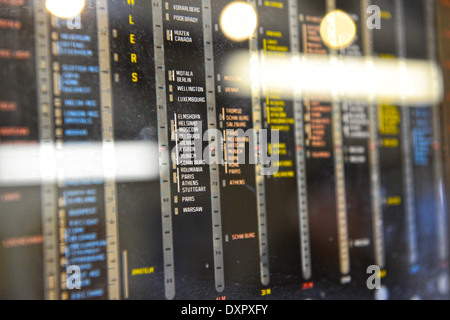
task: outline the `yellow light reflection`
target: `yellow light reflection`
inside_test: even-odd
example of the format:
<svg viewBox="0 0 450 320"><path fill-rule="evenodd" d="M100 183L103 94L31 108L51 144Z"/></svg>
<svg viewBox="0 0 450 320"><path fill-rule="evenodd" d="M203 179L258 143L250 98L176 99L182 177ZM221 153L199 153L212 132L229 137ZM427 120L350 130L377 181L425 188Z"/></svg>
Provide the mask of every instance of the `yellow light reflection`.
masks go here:
<svg viewBox="0 0 450 320"><path fill-rule="evenodd" d="M356 36L357 30L356 24L353 20L348 14L341 10L334 10L327 14L323 19L320 26L320 34L323 41L327 46L333 49L342 49L348 47L354 40Z"/></svg>
<svg viewBox="0 0 450 320"><path fill-rule="evenodd" d="M60 18L66 19L74 17L80 14L83 10L85 6L85 0L46 0L46 7L49 12L56 16Z"/></svg>
<svg viewBox="0 0 450 320"><path fill-rule="evenodd" d="M226 6L221 15L220 24L222 30L225 35L230 39L234 41L243 41L249 39L253 34L256 29L257 25L257 15L253 7L249 4L245 2L239 1L235 1Z"/></svg>

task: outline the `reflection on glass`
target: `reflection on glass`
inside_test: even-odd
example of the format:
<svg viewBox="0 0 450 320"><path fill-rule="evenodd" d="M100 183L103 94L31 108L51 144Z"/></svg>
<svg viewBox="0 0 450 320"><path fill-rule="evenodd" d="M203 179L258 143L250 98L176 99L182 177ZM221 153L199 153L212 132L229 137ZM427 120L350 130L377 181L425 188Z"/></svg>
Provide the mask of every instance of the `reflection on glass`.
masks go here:
<svg viewBox="0 0 450 320"><path fill-rule="evenodd" d="M249 38L253 33L256 28L257 24L257 16L255 11L252 6L244 2L236 1L228 5L223 11L221 16L220 23L222 30L227 37L235 41L243 41Z"/></svg>
<svg viewBox="0 0 450 320"><path fill-rule="evenodd" d="M352 43L355 38L357 30L356 25L352 18L348 14L343 11L339 10L334 10L326 15L322 21L320 28L320 34L323 41L327 46L333 49L342 49L348 46Z"/></svg>
<svg viewBox="0 0 450 320"><path fill-rule="evenodd" d="M46 0L46 9L54 15L60 18L71 18L76 16L80 14L84 8L85 4L85 0Z"/></svg>

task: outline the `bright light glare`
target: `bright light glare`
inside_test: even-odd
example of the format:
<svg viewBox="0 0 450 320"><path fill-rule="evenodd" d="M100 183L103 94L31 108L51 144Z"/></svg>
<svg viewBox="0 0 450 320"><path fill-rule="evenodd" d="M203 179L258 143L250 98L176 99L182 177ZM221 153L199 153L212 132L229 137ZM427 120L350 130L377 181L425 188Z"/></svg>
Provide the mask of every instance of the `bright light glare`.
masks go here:
<svg viewBox="0 0 450 320"><path fill-rule="evenodd" d="M366 57L324 56L314 55L295 56L283 58L271 57L265 57L256 63L259 72L251 71L255 64L250 62L249 54L244 53L235 56L228 61L226 72L240 77L244 80L240 89L241 94L248 97L252 95L247 85L256 81L252 76L257 75L262 86L281 89L280 94L284 98L289 99L295 95L302 96L321 96L343 101L366 101L366 102L395 104L404 106L427 105L439 104L442 100L443 90L442 72L436 64L428 61L389 59Z"/></svg>
<svg viewBox="0 0 450 320"><path fill-rule="evenodd" d="M38 185L42 183L55 183L59 181L88 180L106 180L110 179L120 182L157 180L159 175L158 156L158 146L153 142L136 142L116 142L111 146L101 143L73 145L64 145L58 148L55 144L19 145L6 145L0 146L0 186L15 186Z"/></svg>
<svg viewBox="0 0 450 320"><path fill-rule="evenodd" d="M47 10L57 17L65 19L74 17L80 14L84 8L85 4L85 0L46 0L46 4Z"/></svg>
<svg viewBox="0 0 450 320"><path fill-rule="evenodd" d="M356 25L352 18L348 14L343 11L339 10L334 10L327 14L323 19L320 26L320 34L323 41L328 47L335 49L342 49L348 46L352 43L356 36L357 30Z"/></svg>
<svg viewBox="0 0 450 320"><path fill-rule="evenodd" d="M226 36L232 40L237 41L243 41L249 39L253 34L256 29L257 25L257 15L254 9L250 4L240 1L236 1L231 3L223 10L220 21L220 25L223 32Z"/></svg>

